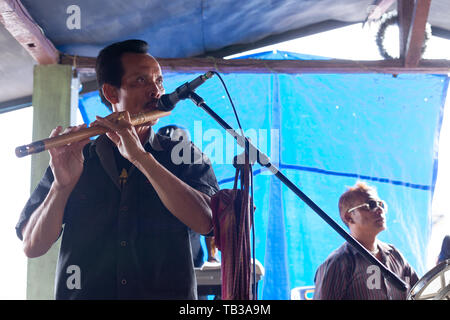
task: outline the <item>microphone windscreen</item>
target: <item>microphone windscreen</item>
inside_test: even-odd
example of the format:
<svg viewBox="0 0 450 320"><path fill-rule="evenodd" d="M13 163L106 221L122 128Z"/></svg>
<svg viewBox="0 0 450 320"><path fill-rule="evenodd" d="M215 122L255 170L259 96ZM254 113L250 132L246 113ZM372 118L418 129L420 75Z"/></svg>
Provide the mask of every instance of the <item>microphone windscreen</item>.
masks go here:
<svg viewBox="0 0 450 320"><path fill-rule="evenodd" d="M176 105L171 102L169 94L165 94L161 96L161 97L158 101L157 105L157 109L163 111L170 111L174 109L175 106Z"/></svg>

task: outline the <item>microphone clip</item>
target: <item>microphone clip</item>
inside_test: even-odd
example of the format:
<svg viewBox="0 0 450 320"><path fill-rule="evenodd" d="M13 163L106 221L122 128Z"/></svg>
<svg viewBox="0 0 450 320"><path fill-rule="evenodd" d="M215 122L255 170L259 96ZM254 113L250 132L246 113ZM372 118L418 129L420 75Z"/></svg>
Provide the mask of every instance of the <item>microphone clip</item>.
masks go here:
<svg viewBox="0 0 450 320"><path fill-rule="evenodd" d="M190 96L195 90L197 88L207 80L211 78L214 74L211 70L206 73L198 77L191 82L187 82L180 86L173 92L169 94L165 94L161 96L160 100L158 102L158 109L162 111L171 111L180 100L186 99L190 97Z"/></svg>

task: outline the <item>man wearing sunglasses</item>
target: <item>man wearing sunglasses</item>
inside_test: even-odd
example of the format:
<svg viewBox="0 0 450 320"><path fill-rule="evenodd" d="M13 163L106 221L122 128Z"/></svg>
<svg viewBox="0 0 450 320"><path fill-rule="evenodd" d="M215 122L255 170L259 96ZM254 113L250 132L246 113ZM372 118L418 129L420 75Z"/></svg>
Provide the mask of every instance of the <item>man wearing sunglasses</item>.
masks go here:
<svg viewBox="0 0 450 320"><path fill-rule="evenodd" d="M341 247L334 251L318 269L315 278L315 288L314 299L327 300L402 300L406 299L408 292L401 291L394 287L382 274L377 266L371 264L349 244L345 242ZM409 290L418 280L418 276L399 251L392 245L384 243L377 239L377 235L386 228L386 222L387 204L379 198L375 188L369 186L364 183L358 183L353 187L348 189L339 199L339 209L341 218L350 230L351 235L389 269L396 274L409 285Z"/></svg>

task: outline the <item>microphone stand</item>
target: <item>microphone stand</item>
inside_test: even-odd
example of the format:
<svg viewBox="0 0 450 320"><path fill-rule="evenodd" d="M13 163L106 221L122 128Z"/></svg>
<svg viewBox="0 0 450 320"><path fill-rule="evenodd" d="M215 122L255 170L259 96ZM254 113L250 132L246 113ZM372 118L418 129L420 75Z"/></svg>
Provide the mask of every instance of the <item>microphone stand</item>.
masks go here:
<svg viewBox="0 0 450 320"><path fill-rule="evenodd" d="M249 141L246 137L241 136L207 105L201 97L193 91L187 93L187 97L191 99L196 105L204 110L208 114L221 126L230 134L234 137L239 145L244 148L245 152L250 158L250 163L255 160L262 166L267 168L270 171L285 185L292 191L326 222L365 258L374 265L378 266L383 275L397 288L402 291L407 291L407 287L406 283L390 270L388 269L375 257L354 238L347 232L308 197L280 171L275 165L271 163L269 158Z"/></svg>

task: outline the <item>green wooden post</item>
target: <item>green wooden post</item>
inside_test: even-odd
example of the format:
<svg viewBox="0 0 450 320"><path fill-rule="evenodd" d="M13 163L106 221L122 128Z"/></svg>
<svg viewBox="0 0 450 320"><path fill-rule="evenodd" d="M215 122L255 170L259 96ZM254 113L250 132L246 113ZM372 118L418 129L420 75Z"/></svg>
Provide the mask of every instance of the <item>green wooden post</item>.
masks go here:
<svg viewBox="0 0 450 320"><path fill-rule="evenodd" d="M60 125L64 128L75 124L76 118L76 110L78 102L78 90L79 82L70 65L36 65L34 69L34 79L32 103L33 107L33 141L40 140L48 137L50 133L56 126ZM59 239L46 254L38 258L28 259L27 278L27 299L37 300L46 299L54 299L54 289L56 265L60 244ZM38 154L32 155L31 166L31 192L36 187L43 175L49 163L49 157L48 150Z"/></svg>

